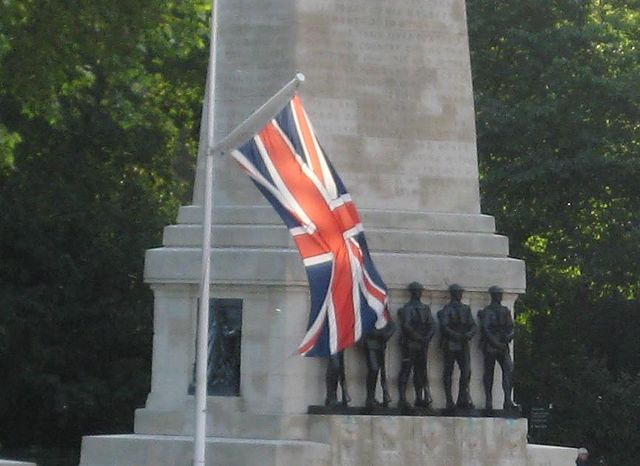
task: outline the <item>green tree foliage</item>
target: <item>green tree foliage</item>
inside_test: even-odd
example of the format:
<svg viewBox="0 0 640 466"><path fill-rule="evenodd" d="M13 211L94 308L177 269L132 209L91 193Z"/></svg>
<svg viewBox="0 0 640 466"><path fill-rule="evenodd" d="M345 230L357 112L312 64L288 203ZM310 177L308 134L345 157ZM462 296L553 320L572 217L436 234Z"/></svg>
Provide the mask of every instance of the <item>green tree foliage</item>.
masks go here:
<svg viewBox="0 0 640 466"><path fill-rule="evenodd" d="M159 243L162 227L173 219L178 205L187 199L192 178L208 44L209 1L112 0L107 2L55 0L5 0L0 3L0 282L0 441L5 448L23 447L77 446L81 434L129 430L134 406L142 404L148 388L152 326L152 296L142 280L144 250Z"/></svg>
<svg viewBox="0 0 640 466"><path fill-rule="evenodd" d="M187 199L192 173L206 58L208 0L153 0L94 2L71 0L1 0L0 5L0 363L0 441L4 448L77 446L80 435L129 429L133 407L142 403L148 389L152 299L142 280L143 250L159 242L162 226L171 221L178 205ZM518 307L518 394L526 404L538 393L555 404L555 418L546 440L571 445L585 444L611 465L632 464L640 454L637 421L640 416L640 305L639 299L640 173L640 2L587 0L468 0L484 208L511 239L513 253L527 260L529 291Z"/></svg>
<svg viewBox="0 0 640 466"><path fill-rule="evenodd" d="M640 2L592 0L468 0L477 118L478 142L484 209L496 216L498 225L511 239L513 254L527 261L528 293L519 304L518 392L525 405L538 393L555 405L554 421L547 437L548 442L590 446L607 465L630 464L640 455L640 431L635 427L640 416L640 305L639 299L640 266L640 122Z"/></svg>

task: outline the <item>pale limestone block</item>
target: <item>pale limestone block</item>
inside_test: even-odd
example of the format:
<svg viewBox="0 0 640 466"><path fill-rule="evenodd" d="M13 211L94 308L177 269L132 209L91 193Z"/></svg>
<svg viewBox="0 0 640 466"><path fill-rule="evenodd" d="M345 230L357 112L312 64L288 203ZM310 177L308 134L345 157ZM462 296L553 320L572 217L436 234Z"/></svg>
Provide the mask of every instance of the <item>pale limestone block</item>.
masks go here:
<svg viewBox="0 0 640 466"><path fill-rule="evenodd" d="M183 402L192 376L192 366L194 359L194 349L193 338L194 330L193 311L196 307L197 291L193 285L185 284L157 284L152 287L154 292L154 328L151 390L147 402L148 407L161 406L166 409Z"/></svg>
<svg viewBox="0 0 640 466"><path fill-rule="evenodd" d="M447 449L447 444L449 437L446 433L446 426L443 422L431 423L420 422L420 418L414 421L414 436L408 440L415 445L414 453L406 459L416 464L420 458L424 458L424 462L425 466L437 466L436 458L444 456Z"/></svg>
<svg viewBox="0 0 640 466"><path fill-rule="evenodd" d="M497 464L499 466L509 466L514 465L527 466L527 441L526 430L518 429L517 424L525 423L525 420L507 419L504 423L497 427L500 431L503 440L501 448L502 454L500 460Z"/></svg>
<svg viewBox="0 0 640 466"><path fill-rule="evenodd" d="M339 464L347 466L357 466L359 463L359 459L364 452L360 444L360 439L365 440L360 437L362 430L357 428L359 423L355 419L339 426L336 433L338 446L335 450L337 450L333 457L334 464ZM371 433L366 431L365 435Z"/></svg>
<svg viewBox="0 0 640 466"><path fill-rule="evenodd" d="M83 437L80 466L184 466L192 463L193 447L193 438L181 436L123 435ZM207 438L207 453L206 466L266 465L271 466L290 466L296 464L308 464L314 466L330 466L329 457L330 450L328 445L307 441L267 440L253 439L221 439Z"/></svg>
<svg viewBox="0 0 640 466"><path fill-rule="evenodd" d="M294 2L290 0L272 0L268 9L253 9L241 2L221 6L218 65L216 115L219 135L225 134L300 69L309 77L303 92L309 112L328 151L362 207L380 207L389 203L410 210L456 211L479 212L473 100L463 1L401 2L393 5L377 0L356 4L343 0ZM404 164L402 145L414 142L472 143L456 156L455 165L441 165L443 172L412 174L409 158ZM229 160L219 160L216 181L216 198L220 203L237 205L262 204L258 195ZM393 150L367 147L369 138L388 138ZM381 179L377 163L391 158L399 162ZM202 156L193 200L201 202ZM338 143L338 138L351 136L350 150ZM425 159L440 156L436 148ZM435 183L440 189L429 191Z"/></svg>
<svg viewBox="0 0 640 466"><path fill-rule="evenodd" d="M562 466L574 464L578 454L576 448L563 447L531 444L527 446L528 460L527 466Z"/></svg>
<svg viewBox="0 0 640 466"><path fill-rule="evenodd" d="M372 431L373 461L371 464L377 466L383 466L391 464L398 464L402 463L402 427L401 429L402 420L398 417L393 417L389 419L380 416L370 418Z"/></svg>
<svg viewBox="0 0 640 466"><path fill-rule="evenodd" d="M523 466L527 465L526 438L526 420L516 420L480 418L412 417L395 417L361 416L354 418L347 416L310 416L311 427L310 432L311 438L331 445L333 464L379 465L426 465L449 466L473 465L488 466L502 465ZM488 437L495 438L494 448L487 444ZM508 431L508 437L501 434Z"/></svg>

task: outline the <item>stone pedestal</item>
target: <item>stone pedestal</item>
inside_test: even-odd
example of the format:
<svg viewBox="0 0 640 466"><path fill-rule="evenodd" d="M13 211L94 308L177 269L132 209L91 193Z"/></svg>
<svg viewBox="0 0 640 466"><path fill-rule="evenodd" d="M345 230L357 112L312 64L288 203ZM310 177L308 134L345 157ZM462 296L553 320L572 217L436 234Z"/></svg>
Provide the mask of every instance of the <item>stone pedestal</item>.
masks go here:
<svg viewBox="0 0 640 466"><path fill-rule="evenodd" d="M293 355L307 325L309 299L305 273L299 256L288 233L270 207L218 207L215 214L218 223L213 228L214 247L212 263L213 277L211 297L243 299L243 325L240 395L247 410L258 413L305 413L308 405L321 403L324 398L324 361L313 358L303 358ZM408 298L405 285L417 278L427 289L423 297L435 314L448 300L447 285L454 282L462 283L469 290L464 298L475 314L488 303L487 287L497 283L506 288L504 303L511 308L524 283L523 263L507 257L506 238L494 234L493 218L477 214L455 214L361 210L374 259L390 287L391 307L393 314ZM155 314L154 358L151 393L146 406L151 410L174 410L185 402L188 384L192 373L197 285L200 269L201 207L181 207L177 225L165 228L164 248L150 250L147 255L146 278L152 285L156 297ZM366 369L361 350L357 347L346 352L347 375L355 405L364 403L364 381ZM442 382L441 352L436 334L429 351L429 375L435 407L442 408L445 404ZM470 345L472 350L472 395L478 407L483 407L482 363L476 335ZM396 334L389 343L388 370L390 386L394 387L399 370L399 351ZM494 398L496 407L501 406L500 369L495 373Z"/></svg>
<svg viewBox="0 0 640 466"><path fill-rule="evenodd" d="M527 446L527 453L529 460L529 466L547 466L574 465L578 455L578 449L574 448L554 446L544 445L537 445L531 444Z"/></svg>
<svg viewBox="0 0 640 466"><path fill-rule="evenodd" d="M337 416L325 416L312 419L312 434L325 439L331 444L331 465L381 466L392 465L459 466L527 466L526 437L526 420L470 418L427 418L362 416L353 418Z"/></svg>
<svg viewBox="0 0 640 466"><path fill-rule="evenodd" d="M575 460L576 449L530 445L526 444L526 420L477 418L352 416L282 416L279 422L254 417L242 427L234 420L227 423L228 431L219 426L214 429L219 436L207 438L207 466L267 465L274 466L308 465L313 466L402 466L410 465L439 466L565 466ZM166 466L189 466L193 438L188 436L136 434L88 437L84 439L80 466L139 466L143 465ZM288 440L270 438L278 435L288 435Z"/></svg>
<svg viewBox="0 0 640 466"><path fill-rule="evenodd" d="M139 466L143 465L164 466L188 466L192 464L193 450L193 437L179 436L138 435L108 435L84 438L80 466ZM235 466L242 465L289 466L293 465L330 466L328 445L308 441L225 439L207 438L207 466Z"/></svg>

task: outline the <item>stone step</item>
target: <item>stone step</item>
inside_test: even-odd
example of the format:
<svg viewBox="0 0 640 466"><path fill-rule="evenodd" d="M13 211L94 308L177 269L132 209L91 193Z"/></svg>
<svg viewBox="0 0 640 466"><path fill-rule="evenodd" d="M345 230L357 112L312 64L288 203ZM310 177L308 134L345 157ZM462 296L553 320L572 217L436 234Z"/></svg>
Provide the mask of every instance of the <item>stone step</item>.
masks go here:
<svg viewBox="0 0 640 466"><path fill-rule="evenodd" d="M332 465L379 466L416 466L420 465L439 466L527 466L526 436L527 430L525 419L429 417L381 416L358 416L335 415L331 416L310 416L310 437L317 441L330 442L332 446Z"/></svg>
<svg viewBox="0 0 640 466"><path fill-rule="evenodd" d="M397 253L375 252L372 255L378 269L390 288L404 289L408 283L417 280L429 290L446 290L450 283L460 283L470 291L485 291L490 286L498 284L508 292L522 293L525 288L525 275L524 262L518 259L506 258L416 253ZM294 249L234 248L214 248L212 252L212 281L216 283L241 284L282 284L307 286L306 275L298 252ZM145 269L145 281L149 283L200 283L201 248L166 247L146 250ZM223 269L215 264L228 264Z"/></svg>
<svg viewBox="0 0 640 466"><path fill-rule="evenodd" d="M466 255L504 257L508 255L508 237L486 233L401 230L372 228L366 231L367 240L372 251L411 252ZM212 229L213 245L220 248L237 247L279 248L294 249L295 245L287 229L281 225L215 225ZM164 227L163 245L169 247L191 246L198 247L202 242L202 225L183 224Z"/></svg>
<svg viewBox="0 0 640 466"><path fill-rule="evenodd" d="M133 435L112 435L88 436L83 438L80 466L183 466L193 464L193 437L185 436L153 435ZM251 465L288 466L296 465L329 466L331 456L330 445L322 443L307 441L213 438L207 438L207 466L228 466Z"/></svg>
<svg viewBox="0 0 640 466"><path fill-rule="evenodd" d="M575 464L575 461L578 455L578 448L563 447L546 445L530 444L527 447L527 453L529 460L528 466L562 466Z"/></svg>
<svg viewBox="0 0 640 466"><path fill-rule="evenodd" d="M207 417L207 434L218 438L239 438L262 439L284 438L292 440L307 440L309 436L306 414L263 414L238 411L213 410L207 409L211 415ZM135 430L136 434L157 435L193 435L195 429L194 424L193 407L191 402L182 410L157 410L146 408L136 410L135 419Z"/></svg>
<svg viewBox="0 0 640 466"><path fill-rule="evenodd" d="M492 216L475 213L462 214L458 213L428 212L416 212L410 211L362 209L360 212L365 229L393 226L399 229L412 229L440 231L483 232L492 234L495 230L495 222ZM275 210L269 206L221 206L215 208L213 213L214 223L224 225L283 225ZM202 224L203 214L201 205L181 206L177 218L177 224Z"/></svg>
<svg viewBox="0 0 640 466"><path fill-rule="evenodd" d="M243 397L208 396L207 401L207 421L206 426L207 434L213 437L228 438L237 438L309 440L307 414L267 414L250 412L246 411ZM174 405L173 409L156 409L154 405L164 406L150 396L146 407L135 411L134 430L135 434L160 435L193 435L195 431L194 417L195 401L193 396L186 396L179 405Z"/></svg>
<svg viewBox="0 0 640 466"><path fill-rule="evenodd" d="M527 423L524 419L383 416L312 415L305 417L311 440L278 439L279 432L274 432L275 440L242 438L207 438L207 466L243 465L248 466L266 465L275 466L310 465L315 466L343 465L366 466L458 466L467 465L488 466L505 465L514 466L563 465L575 454L575 449L546 447L528 445L526 441ZM193 449L193 436L132 434L83 437L80 466L182 466L191 464Z"/></svg>

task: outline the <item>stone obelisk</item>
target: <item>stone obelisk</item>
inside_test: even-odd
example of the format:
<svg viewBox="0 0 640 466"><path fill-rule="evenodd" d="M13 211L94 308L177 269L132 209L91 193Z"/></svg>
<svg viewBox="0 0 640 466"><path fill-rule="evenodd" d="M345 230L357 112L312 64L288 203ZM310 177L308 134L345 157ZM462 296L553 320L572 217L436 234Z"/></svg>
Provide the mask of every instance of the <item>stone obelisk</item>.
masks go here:
<svg viewBox="0 0 640 466"><path fill-rule="evenodd" d="M407 299L406 284L416 280L427 288L423 297L435 313L448 300L447 287L456 282L468 290L464 298L475 314L488 303L487 288L496 284L505 289L504 304L512 308L518 294L525 292L524 263L508 257L508 239L495 234L494 218L480 213L473 98L464 0L220 0L215 108L217 140L227 134L299 71L307 76L301 95L319 137L360 210L371 251L381 275L390 288L392 314ZM234 300L243 308L239 397L210 397L208 432L212 436L210 464L318 464L417 464L414 460L430 454L433 458L458 458L458 464L527 464L525 421L485 420L463 425L452 419L429 423L399 418L320 421L306 414L307 406L324 401L324 361L293 354L306 329L309 305L308 289L302 262L283 224L232 159L217 159L214 168L214 212L211 298ZM166 227L162 247L147 251L145 277L154 292L154 342L151 390L145 408L136 411L135 435L117 439L85 438L82 466L99 464L100 454L137 446L147 453L121 453L119 465L140 465L157 451L157 465L186 464L193 427L193 397L188 393L193 374L195 325L202 235L203 167L205 147L201 144L192 205L181 207L176 225ZM364 362L358 348L347 351L347 374L354 406L364 402ZM436 409L445 406L437 335L430 350L429 376ZM471 392L477 404L482 403L481 356L473 340ZM396 343L392 340L387 370L394 387L399 365ZM502 393L496 387L493 402L501 405Z"/></svg>

